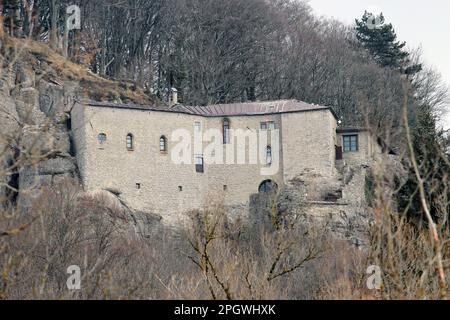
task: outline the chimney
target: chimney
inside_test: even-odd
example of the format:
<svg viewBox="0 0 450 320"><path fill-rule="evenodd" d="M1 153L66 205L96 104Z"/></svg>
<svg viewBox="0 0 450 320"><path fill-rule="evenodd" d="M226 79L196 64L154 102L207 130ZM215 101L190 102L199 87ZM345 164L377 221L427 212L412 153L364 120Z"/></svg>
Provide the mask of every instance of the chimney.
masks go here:
<svg viewBox="0 0 450 320"><path fill-rule="evenodd" d="M171 91L169 100L170 106L173 106L178 104L178 90L175 88L171 88Z"/></svg>

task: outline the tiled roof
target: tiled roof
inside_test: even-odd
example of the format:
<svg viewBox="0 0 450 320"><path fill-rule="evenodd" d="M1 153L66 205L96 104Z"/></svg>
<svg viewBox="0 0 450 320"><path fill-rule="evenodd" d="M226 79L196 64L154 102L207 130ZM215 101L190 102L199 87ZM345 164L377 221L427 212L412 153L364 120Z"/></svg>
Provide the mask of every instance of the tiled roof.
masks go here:
<svg viewBox="0 0 450 320"><path fill-rule="evenodd" d="M107 102L95 102L93 101L83 102L84 104L95 107L102 107L119 108L143 110L180 113L210 117L242 116L249 115L261 115L285 113L301 112L321 110L329 110L336 116L330 107L315 105L295 100L280 100L276 101L256 102L222 104L203 106L186 106L179 104L172 106L143 105L127 104L122 104Z"/></svg>

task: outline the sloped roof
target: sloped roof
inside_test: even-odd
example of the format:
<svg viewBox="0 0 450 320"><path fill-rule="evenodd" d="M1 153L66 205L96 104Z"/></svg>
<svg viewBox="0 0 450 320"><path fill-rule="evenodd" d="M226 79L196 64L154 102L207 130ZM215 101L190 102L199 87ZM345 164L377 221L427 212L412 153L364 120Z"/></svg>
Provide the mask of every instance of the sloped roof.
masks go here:
<svg viewBox="0 0 450 320"><path fill-rule="evenodd" d="M323 110L330 110L336 118L336 116L331 107L315 105L295 100L279 100L277 101L253 102L211 105L205 106L186 106L179 104L170 107L166 105L162 106L152 105L121 104L108 102L99 102L93 101L83 102L84 104L95 107L105 107L144 110L179 113L209 117L245 116L274 114L300 112Z"/></svg>

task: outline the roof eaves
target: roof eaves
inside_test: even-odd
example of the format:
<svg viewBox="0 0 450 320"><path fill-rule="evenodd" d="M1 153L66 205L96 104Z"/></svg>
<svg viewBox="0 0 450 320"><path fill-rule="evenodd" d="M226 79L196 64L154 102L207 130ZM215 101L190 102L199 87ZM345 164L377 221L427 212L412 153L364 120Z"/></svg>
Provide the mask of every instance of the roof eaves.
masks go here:
<svg viewBox="0 0 450 320"><path fill-rule="evenodd" d="M359 132L363 132L370 131L369 129L360 127L341 127L336 129L337 133L346 133Z"/></svg>
<svg viewBox="0 0 450 320"><path fill-rule="evenodd" d="M215 108L211 108L210 106L202 107L196 107L181 105L177 105L174 109L166 106L147 106L132 104L122 104L106 102L90 101L78 101L79 103L94 107L105 107L123 109L166 112L171 113L178 113L201 116L204 117L222 117L245 116L262 116L278 114L289 113L311 112L313 111L330 110L337 120L337 117L334 111L331 107L323 107L319 106L307 109L289 110L284 110L284 108L269 112L252 113L240 112L238 114L231 112L227 113L226 109L219 106L221 113L217 113Z"/></svg>

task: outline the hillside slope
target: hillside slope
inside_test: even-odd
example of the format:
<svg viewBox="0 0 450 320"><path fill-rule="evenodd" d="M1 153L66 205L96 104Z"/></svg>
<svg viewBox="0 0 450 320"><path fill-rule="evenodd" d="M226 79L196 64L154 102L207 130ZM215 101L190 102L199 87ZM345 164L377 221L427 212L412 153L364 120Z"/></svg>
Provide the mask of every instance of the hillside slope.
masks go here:
<svg viewBox="0 0 450 320"><path fill-rule="evenodd" d="M0 172L0 179L12 188L0 187L0 197L6 197L15 202L22 203L24 208L31 197L27 197L45 184L52 184L65 177L78 178L78 171L70 135L71 126L70 110L76 100L85 99L142 104L161 104L154 98L149 96L140 88L130 82L120 82L108 80L92 73L85 67L71 62L52 50L45 44L29 40L12 38L5 36L0 42L0 57L1 61L0 80L0 146L5 157L6 169Z"/></svg>

